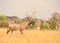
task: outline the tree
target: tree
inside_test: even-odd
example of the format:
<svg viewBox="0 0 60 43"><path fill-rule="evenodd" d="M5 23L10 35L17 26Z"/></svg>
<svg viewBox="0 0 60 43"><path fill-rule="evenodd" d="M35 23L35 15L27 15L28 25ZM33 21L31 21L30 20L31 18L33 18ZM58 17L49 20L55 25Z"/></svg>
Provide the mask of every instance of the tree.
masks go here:
<svg viewBox="0 0 60 43"><path fill-rule="evenodd" d="M0 27L7 27L8 25L8 23L6 21L7 17L4 15L0 15Z"/></svg>
<svg viewBox="0 0 60 43"><path fill-rule="evenodd" d="M4 15L0 15L0 22L2 20L6 20L8 18Z"/></svg>
<svg viewBox="0 0 60 43"><path fill-rule="evenodd" d="M59 24L60 26L60 14L56 12L52 14L52 15L55 20L57 29L60 27Z"/></svg>
<svg viewBox="0 0 60 43"><path fill-rule="evenodd" d="M7 16L8 19L14 20L19 19L17 16Z"/></svg>
<svg viewBox="0 0 60 43"><path fill-rule="evenodd" d="M44 29L44 22L45 21L41 20L40 28L41 30Z"/></svg>
<svg viewBox="0 0 60 43"><path fill-rule="evenodd" d="M50 28L53 29L58 29L56 28L58 25L58 20L59 22L58 15L60 15L56 12L55 11L52 15L52 16L49 20Z"/></svg>
<svg viewBox="0 0 60 43"><path fill-rule="evenodd" d="M35 20L31 17L25 17L29 19L28 20L30 21L29 27L31 28L34 28L35 24Z"/></svg>

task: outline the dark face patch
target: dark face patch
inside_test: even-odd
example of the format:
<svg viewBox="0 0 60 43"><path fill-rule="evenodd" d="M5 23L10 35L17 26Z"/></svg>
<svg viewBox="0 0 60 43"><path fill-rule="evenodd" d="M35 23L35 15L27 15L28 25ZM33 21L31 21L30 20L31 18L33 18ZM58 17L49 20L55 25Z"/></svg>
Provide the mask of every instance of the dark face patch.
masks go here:
<svg viewBox="0 0 60 43"><path fill-rule="evenodd" d="M32 24L30 23L30 21L28 25Z"/></svg>

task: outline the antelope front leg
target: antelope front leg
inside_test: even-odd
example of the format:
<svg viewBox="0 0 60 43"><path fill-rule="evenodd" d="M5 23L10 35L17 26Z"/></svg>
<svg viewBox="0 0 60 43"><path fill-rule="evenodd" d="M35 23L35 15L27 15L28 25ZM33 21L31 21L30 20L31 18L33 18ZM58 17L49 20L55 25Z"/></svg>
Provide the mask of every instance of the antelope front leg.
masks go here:
<svg viewBox="0 0 60 43"><path fill-rule="evenodd" d="M11 31L9 30L11 29L7 30L7 34Z"/></svg>
<svg viewBox="0 0 60 43"><path fill-rule="evenodd" d="M23 34L23 30L21 28L20 30L21 34Z"/></svg>

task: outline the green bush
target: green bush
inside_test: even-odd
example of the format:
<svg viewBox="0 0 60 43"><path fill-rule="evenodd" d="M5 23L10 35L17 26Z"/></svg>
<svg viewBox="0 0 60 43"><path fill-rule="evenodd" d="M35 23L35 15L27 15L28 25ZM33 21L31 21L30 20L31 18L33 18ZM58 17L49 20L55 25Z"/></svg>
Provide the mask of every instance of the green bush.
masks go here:
<svg viewBox="0 0 60 43"><path fill-rule="evenodd" d="M3 21L0 21L0 27L8 27L8 23Z"/></svg>
<svg viewBox="0 0 60 43"><path fill-rule="evenodd" d="M32 20L30 22L30 26L29 24L30 28L34 28L35 24L35 22L36 21Z"/></svg>
<svg viewBox="0 0 60 43"><path fill-rule="evenodd" d="M51 29L56 29L56 24L55 23L51 23L50 26Z"/></svg>

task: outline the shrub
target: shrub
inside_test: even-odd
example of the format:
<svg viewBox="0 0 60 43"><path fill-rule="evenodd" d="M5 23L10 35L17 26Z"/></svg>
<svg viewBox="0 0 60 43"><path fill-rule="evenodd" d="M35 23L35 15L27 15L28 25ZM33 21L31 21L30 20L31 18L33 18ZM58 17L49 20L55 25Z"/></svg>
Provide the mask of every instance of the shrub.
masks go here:
<svg viewBox="0 0 60 43"><path fill-rule="evenodd" d="M3 21L0 21L0 27L8 27L8 23Z"/></svg>

